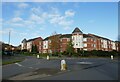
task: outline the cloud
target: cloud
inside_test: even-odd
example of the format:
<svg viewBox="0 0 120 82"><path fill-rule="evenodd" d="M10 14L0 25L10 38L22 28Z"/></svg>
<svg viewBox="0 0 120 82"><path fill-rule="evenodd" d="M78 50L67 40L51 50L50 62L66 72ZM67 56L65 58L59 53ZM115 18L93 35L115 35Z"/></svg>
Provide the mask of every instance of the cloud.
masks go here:
<svg viewBox="0 0 120 82"><path fill-rule="evenodd" d="M18 17L23 15L25 11L25 9L29 7L29 4L22 2L18 3L14 3L16 7L17 5L18 10L15 10L14 13L14 17Z"/></svg>
<svg viewBox="0 0 120 82"><path fill-rule="evenodd" d="M0 30L0 34L4 35L9 34L10 31L12 35L16 35L18 33L15 29L11 28L4 28L6 29L3 28L1 32Z"/></svg>
<svg viewBox="0 0 120 82"><path fill-rule="evenodd" d="M37 22L30 19L24 19L20 17L15 17L3 23L5 26L9 26L13 28L20 28L29 29L33 29L35 27L36 23ZM39 22L39 21L38 20L38 22Z"/></svg>
<svg viewBox="0 0 120 82"><path fill-rule="evenodd" d="M30 28L28 29L32 29L35 25L35 22L34 22L30 20L24 20L24 23L23 23L25 27Z"/></svg>
<svg viewBox="0 0 120 82"><path fill-rule="evenodd" d="M20 37L22 37L25 36L23 37L27 36L27 33L19 33Z"/></svg>
<svg viewBox="0 0 120 82"><path fill-rule="evenodd" d="M48 12L43 12L43 9L40 7L35 7L37 8L34 7L32 8L31 9L31 13L29 19L30 20L36 22L38 24L44 24L46 21L47 18L48 20L49 14Z"/></svg>
<svg viewBox="0 0 120 82"><path fill-rule="evenodd" d="M64 27L64 30L68 30L72 27L66 27L68 26Z"/></svg>
<svg viewBox="0 0 120 82"><path fill-rule="evenodd" d="M35 32L30 35L34 37L39 37L40 35L40 33Z"/></svg>
<svg viewBox="0 0 120 82"><path fill-rule="evenodd" d="M50 24L54 26L61 27L66 30L69 29L74 22L74 20L70 17L72 17L76 14L75 13L74 11L70 9L65 11L66 12L61 12L64 14L61 14L58 8L51 7L49 11L43 11L41 7L34 7L30 9L30 15L28 15L28 18L24 19L23 18L19 16L13 17L13 18L9 20L4 23L5 24L8 26L12 27L13 28L17 28L21 27L19 28L29 29L31 30L38 27L39 25L41 28L41 30L45 30L41 27L44 26L44 24Z"/></svg>
<svg viewBox="0 0 120 82"><path fill-rule="evenodd" d="M65 14L67 17L71 17L75 15L75 12L71 10L67 10L66 12L65 10Z"/></svg>
<svg viewBox="0 0 120 82"><path fill-rule="evenodd" d="M64 20L62 21L61 22L60 20L59 25L68 26L72 24L73 22L73 20L68 21Z"/></svg>
<svg viewBox="0 0 120 82"><path fill-rule="evenodd" d="M38 24L44 23L44 19L41 17L35 14L33 14L30 16L30 20L36 22Z"/></svg>
<svg viewBox="0 0 120 82"><path fill-rule="evenodd" d="M48 24L49 23L53 25L58 26L58 25L66 29L69 27L70 27L71 23L72 25L74 21L71 19L69 19L75 15L75 12L74 11L70 9L65 11L64 14L61 15L61 14L58 8L50 7L50 10L46 12L44 11L43 10L40 6L38 7L34 7L30 9L31 12L29 18L26 20L24 20L24 25L28 26L32 28L32 27L36 27L37 25L41 26L39 25ZM19 19L17 20L21 20L23 19Z"/></svg>
<svg viewBox="0 0 120 82"><path fill-rule="evenodd" d="M19 3L14 3L16 7L17 5L18 10L15 10L14 13L14 17L18 17L24 14L25 10L25 9L29 7L29 4L21 2Z"/></svg>
<svg viewBox="0 0 120 82"><path fill-rule="evenodd" d="M53 24L57 26L58 25L64 27L62 28L66 30L69 29L72 24L73 24L74 20L69 18L72 17L76 14L75 13L73 10L67 10L65 11L65 15L60 15L62 14L58 13L59 11L56 9L57 12L51 14L49 15L50 19L49 21L52 25Z"/></svg>
<svg viewBox="0 0 120 82"><path fill-rule="evenodd" d="M19 5L18 3L18 8L22 8L20 9L27 8L29 5L27 3L20 3Z"/></svg>
<svg viewBox="0 0 120 82"><path fill-rule="evenodd" d="M51 16L50 14L50 18L49 22L52 24L58 24L59 20L60 22L62 18L60 15L56 15L52 14Z"/></svg>
<svg viewBox="0 0 120 82"><path fill-rule="evenodd" d="M32 9L31 7L31 12L37 15L40 15L43 11L41 7L33 7Z"/></svg>
<svg viewBox="0 0 120 82"><path fill-rule="evenodd" d="M3 25L7 26L16 27L24 27L24 20L20 17L15 17L7 21L3 22Z"/></svg>
<svg viewBox="0 0 120 82"><path fill-rule="evenodd" d="M51 7L50 11L52 11L49 13L54 14L60 14L60 13L58 9L59 8Z"/></svg>
<svg viewBox="0 0 120 82"><path fill-rule="evenodd" d="M4 19L0 18L0 22L4 21L2 20Z"/></svg>
<svg viewBox="0 0 120 82"><path fill-rule="evenodd" d="M16 18L12 18L11 22L22 22L23 20L23 19L19 17L14 17Z"/></svg>
<svg viewBox="0 0 120 82"><path fill-rule="evenodd" d="M6 32L2 30L0 30L0 35L6 34Z"/></svg>

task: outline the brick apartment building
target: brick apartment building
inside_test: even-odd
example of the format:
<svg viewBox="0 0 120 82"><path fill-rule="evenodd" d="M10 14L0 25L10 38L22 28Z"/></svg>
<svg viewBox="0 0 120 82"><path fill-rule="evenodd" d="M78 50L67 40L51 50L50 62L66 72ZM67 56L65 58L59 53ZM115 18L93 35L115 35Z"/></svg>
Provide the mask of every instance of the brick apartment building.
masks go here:
<svg viewBox="0 0 120 82"><path fill-rule="evenodd" d="M99 36L92 34L85 34L77 27L76 27L71 34L59 34L47 37L44 39L41 38L41 37L28 40L24 39L22 42L21 48L22 50L25 49L29 50L31 53L31 46L33 45L37 45L37 50L38 48L39 53L51 53L55 50L51 48L51 45L53 41L51 38L55 36L57 36L57 38L54 42L54 43L57 42L58 42L57 45L58 47L56 49L57 52L62 52L66 51L68 43L71 39L73 46L73 47L75 50L76 52L79 48L79 50L83 50L87 51L96 50L108 51L117 50L118 52L118 43L117 41L113 41L109 39ZM54 37L53 39L55 39Z"/></svg>
<svg viewBox="0 0 120 82"><path fill-rule="evenodd" d="M36 37L38 38L30 39L28 40L24 39L21 44L21 50L22 50L26 49L31 52L32 48L32 44L34 47L36 44L38 52L39 50L40 46L39 48L40 44L39 45L40 41L44 40L40 37Z"/></svg>

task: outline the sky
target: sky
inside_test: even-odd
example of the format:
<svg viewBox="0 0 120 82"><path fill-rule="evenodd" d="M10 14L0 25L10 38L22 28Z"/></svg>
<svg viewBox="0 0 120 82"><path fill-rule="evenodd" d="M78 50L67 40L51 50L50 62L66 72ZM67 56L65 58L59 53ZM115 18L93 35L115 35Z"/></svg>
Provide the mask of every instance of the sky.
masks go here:
<svg viewBox="0 0 120 82"><path fill-rule="evenodd" d="M59 34L70 34L76 28L74 27L79 27L82 32L86 34L90 33L110 39L114 41L118 39L118 3L116 2L2 2L2 13L2 17L0 17L0 26L2 26L2 29L0 29L0 35L2 35L2 37L0 40L1 41L7 43L8 43L9 37L9 30L10 32L10 44L16 46L20 45L22 40L25 38L28 40L29 39L35 38L38 37L46 38L48 36L52 35L52 33L56 32Z"/></svg>

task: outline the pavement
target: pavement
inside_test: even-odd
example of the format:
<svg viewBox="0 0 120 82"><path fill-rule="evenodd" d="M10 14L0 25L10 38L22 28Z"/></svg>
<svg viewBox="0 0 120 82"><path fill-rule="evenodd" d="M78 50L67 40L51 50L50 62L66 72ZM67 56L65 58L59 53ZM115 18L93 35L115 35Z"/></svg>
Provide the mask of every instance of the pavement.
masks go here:
<svg viewBox="0 0 120 82"><path fill-rule="evenodd" d="M60 58L48 60L44 59L38 59L35 57L26 57L26 59L24 61L17 63L6 65L2 66L2 79L9 80L118 80L118 63L117 59L112 60L109 58ZM65 59L67 64L67 70L65 71L61 71L60 68L60 63L62 59Z"/></svg>

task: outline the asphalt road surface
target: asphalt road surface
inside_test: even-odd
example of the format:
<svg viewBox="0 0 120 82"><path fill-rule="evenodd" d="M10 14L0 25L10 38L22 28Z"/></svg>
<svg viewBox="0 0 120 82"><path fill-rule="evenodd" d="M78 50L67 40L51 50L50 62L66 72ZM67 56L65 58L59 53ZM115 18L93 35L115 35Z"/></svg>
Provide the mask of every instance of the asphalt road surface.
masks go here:
<svg viewBox="0 0 120 82"><path fill-rule="evenodd" d="M43 59L38 59L34 57L26 57L26 59L22 62L2 66L2 79L19 80L118 80L118 63L117 59L112 60L109 58L63 58L66 60L67 64L67 70L65 71L61 71L60 68L60 62L62 58L60 59L53 59L49 60Z"/></svg>

